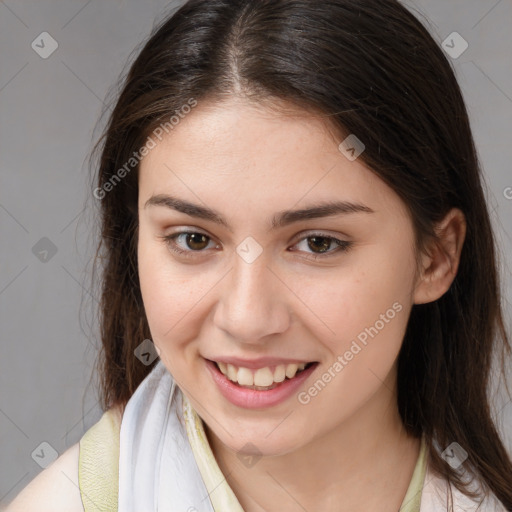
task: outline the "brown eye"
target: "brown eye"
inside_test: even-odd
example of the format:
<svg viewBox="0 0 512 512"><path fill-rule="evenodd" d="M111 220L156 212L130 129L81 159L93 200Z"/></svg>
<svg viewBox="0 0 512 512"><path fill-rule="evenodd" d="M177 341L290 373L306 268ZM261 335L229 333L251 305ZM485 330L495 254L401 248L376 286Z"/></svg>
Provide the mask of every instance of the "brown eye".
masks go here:
<svg viewBox="0 0 512 512"><path fill-rule="evenodd" d="M334 237L321 233L313 233L302 238L294 247L300 252L305 254L305 258L316 260L324 259L333 256L346 252L352 247L352 242L338 239Z"/></svg>
<svg viewBox="0 0 512 512"><path fill-rule="evenodd" d="M185 236L185 242L188 247L193 250L202 250L208 245L209 237L200 233L186 233Z"/></svg>
<svg viewBox="0 0 512 512"><path fill-rule="evenodd" d="M183 257L190 258L206 254L209 244L214 244L210 237L200 232L184 231L160 237L164 242L169 250Z"/></svg>
<svg viewBox="0 0 512 512"><path fill-rule="evenodd" d="M327 252L334 240L332 238L315 236L307 237L308 242L308 246L313 252L317 252L322 253Z"/></svg>

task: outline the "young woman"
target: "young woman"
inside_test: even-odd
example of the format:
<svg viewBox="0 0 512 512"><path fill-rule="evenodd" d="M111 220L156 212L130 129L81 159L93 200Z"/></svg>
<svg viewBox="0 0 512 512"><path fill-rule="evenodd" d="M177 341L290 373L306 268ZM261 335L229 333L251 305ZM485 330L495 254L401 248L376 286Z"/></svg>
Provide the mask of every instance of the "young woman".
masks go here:
<svg viewBox="0 0 512 512"><path fill-rule="evenodd" d="M184 511L378 511L512 510L512 464L492 418L489 391L492 357L511 355L502 315L494 241L466 109L450 64L424 27L398 1L191 0L159 26L131 66L102 142L99 173L93 193L101 206L102 240L97 258L103 269L101 319L103 348L101 365L103 418L10 505L13 512L34 503L56 510ZM67 480L65 497L49 491Z"/></svg>

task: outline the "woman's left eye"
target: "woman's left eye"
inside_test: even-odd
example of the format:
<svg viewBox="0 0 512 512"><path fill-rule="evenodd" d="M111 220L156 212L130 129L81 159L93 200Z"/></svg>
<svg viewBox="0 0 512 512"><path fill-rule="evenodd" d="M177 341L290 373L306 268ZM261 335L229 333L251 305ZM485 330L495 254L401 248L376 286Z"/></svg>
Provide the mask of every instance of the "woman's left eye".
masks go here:
<svg viewBox="0 0 512 512"><path fill-rule="evenodd" d="M194 253L204 252L208 247L209 243L213 243L211 237L200 232L188 231L185 231L160 237L168 247L172 251L186 257L195 257ZM340 252L345 252L352 246L352 242L340 240L334 237L319 233L314 233L300 239L293 247L299 247L301 243L306 243L306 247L312 252L303 251L310 255L307 258L315 259L324 258ZM182 244L179 243L180 237Z"/></svg>
<svg viewBox="0 0 512 512"><path fill-rule="evenodd" d="M352 242L337 239L337 238L323 234L311 234L306 237L304 237L294 246L298 246L302 243L305 242L307 248L313 251L308 257L312 257L314 259L331 256L340 252L346 252L352 246ZM328 249L334 245L334 249L330 250Z"/></svg>

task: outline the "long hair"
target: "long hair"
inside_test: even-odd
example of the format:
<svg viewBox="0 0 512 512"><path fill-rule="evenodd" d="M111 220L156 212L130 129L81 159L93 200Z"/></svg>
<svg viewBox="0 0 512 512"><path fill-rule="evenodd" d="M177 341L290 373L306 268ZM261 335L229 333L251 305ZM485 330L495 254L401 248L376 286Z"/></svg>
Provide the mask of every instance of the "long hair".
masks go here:
<svg viewBox="0 0 512 512"><path fill-rule="evenodd" d="M434 227L452 207L460 208L466 217L467 231L458 271L449 291L435 302L413 306L398 360L398 408L407 432L417 437L425 435L433 469L467 495L474 497L459 474L444 461L437 448L445 448L455 441L469 453L465 465L481 484L486 495L490 489L507 508L512 511L512 465L492 417L489 393L493 353L500 353L502 364L512 351L503 320L496 246L484 193L482 173L478 162L465 104L450 63L424 26L397 0L328 0L320 2L305 0L190 0L175 11L155 29L126 74L97 151L101 151L94 194L100 203L101 237L95 261L101 272L100 327L102 346L98 361L102 409L125 404L153 366L142 364L133 352L144 340L151 337L140 291L137 266L137 239L138 153L158 126L173 130L173 116L177 118L196 101L221 101L235 94L260 104L276 105L282 103L320 114L341 134L355 134L366 146L359 159L395 191L410 211L419 252L436 236Z"/></svg>

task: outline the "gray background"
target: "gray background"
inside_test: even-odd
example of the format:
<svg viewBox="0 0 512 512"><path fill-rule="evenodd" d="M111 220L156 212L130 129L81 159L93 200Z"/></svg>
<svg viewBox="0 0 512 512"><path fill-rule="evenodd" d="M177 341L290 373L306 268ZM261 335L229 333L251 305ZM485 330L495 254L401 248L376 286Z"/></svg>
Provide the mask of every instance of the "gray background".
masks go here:
<svg viewBox="0 0 512 512"><path fill-rule="evenodd" d="M155 21L170 10L167 1L108 0L44 1L11 0L0 2L0 170L0 340L0 504L7 503L42 470L43 459L31 454L41 452L40 443L47 442L59 455L76 442L101 416L91 375L98 344L93 312L97 299L91 292L91 259L94 249L94 213L87 158L99 129L97 123L108 91L116 82L130 54L148 34ZM510 124L512 117L512 69L509 62L512 51L512 0L418 0L407 3L421 13L439 45L455 30L470 44L466 51L453 61L470 113L474 134L488 184L488 197L503 258L503 286L507 324L510 329L512 199ZM494 411L508 447L512 452L512 405L498 392ZM59 43L56 51L44 60L30 45L43 32L47 32ZM45 458L51 455L51 448L43 444Z"/></svg>

